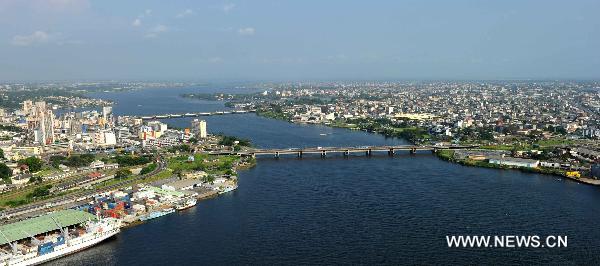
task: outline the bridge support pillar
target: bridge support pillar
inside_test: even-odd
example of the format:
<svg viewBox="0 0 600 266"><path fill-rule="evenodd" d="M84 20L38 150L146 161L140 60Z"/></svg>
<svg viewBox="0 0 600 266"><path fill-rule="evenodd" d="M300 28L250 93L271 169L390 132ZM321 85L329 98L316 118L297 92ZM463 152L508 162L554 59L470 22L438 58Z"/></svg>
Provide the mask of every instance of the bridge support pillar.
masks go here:
<svg viewBox="0 0 600 266"><path fill-rule="evenodd" d="M435 149L432 149L432 153L434 154L437 153L438 149L437 148L433 148Z"/></svg>
<svg viewBox="0 0 600 266"><path fill-rule="evenodd" d="M275 154L275 158L279 158L280 156L279 152L276 152Z"/></svg>
<svg viewBox="0 0 600 266"><path fill-rule="evenodd" d="M350 155L350 151L349 150L345 150L347 151L344 151L344 156L347 157Z"/></svg>
<svg viewBox="0 0 600 266"><path fill-rule="evenodd" d="M297 154L298 158L302 158L303 156L303 152L301 151L300 150Z"/></svg>
<svg viewBox="0 0 600 266"><path fill-rule="evenodd" d="M372 154L372 150L370 149L369 148L366 152L366 156L371 156Z"/></svg>
<svg viewBox="0 0 600 266"><path fill-rule="evenodd" d="M321 153L321 157L326 157L326 151L322 151Z"/></svg>
<svg viewBox="0 0 600 266"><path fill-rule="evenodd" d="M388 154L390 156L394 156L394 149L389 149Z"/></svg>
<svg viewBox="0 0 600 266"><path fill-rule="evenodd" d="M416 152L416 148L411 148L410 153L411 154L415 154Z"/></svg>

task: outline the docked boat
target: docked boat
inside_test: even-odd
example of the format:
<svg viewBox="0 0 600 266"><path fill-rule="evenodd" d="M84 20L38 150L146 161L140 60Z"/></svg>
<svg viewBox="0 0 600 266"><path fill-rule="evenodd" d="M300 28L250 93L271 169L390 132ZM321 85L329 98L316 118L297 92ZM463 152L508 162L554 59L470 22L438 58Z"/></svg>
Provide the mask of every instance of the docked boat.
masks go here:
<svg viewBox="0 0 600 266"><path fill-rule="evenodd" d="M141 222L142 221L145 221L153 219L167 215L176 211L172 208L167 208L169 209L166 209L158 211L153 211L146 215L144 215L139 218Z"/></svg>
<svg viewBox="0 0 600 266"><path fill-rule="evenodd" d="M74 210L64 210L10 224L0 226L0 245L2 250L0 257L0 264L18 266L35 265L50 261L85 249L95 245L119 233L122 220L114 218L100 218L86 212Z"/></svg>
<svg viewBox="0 0 600 266"><path fill-rule="evenodd" d="M181 201L176 204L175 209L179 211L182 210L187 209L196 205L197 203L197 199L193 197L191 197Z"/></svg>
<svg viewBox="0 0 600 266"><path fill-rule="evenodd" d="M234 190L237 189L237 185L229 185L227 186L221 191L218 193L221 194L226 193Z"/></svg>

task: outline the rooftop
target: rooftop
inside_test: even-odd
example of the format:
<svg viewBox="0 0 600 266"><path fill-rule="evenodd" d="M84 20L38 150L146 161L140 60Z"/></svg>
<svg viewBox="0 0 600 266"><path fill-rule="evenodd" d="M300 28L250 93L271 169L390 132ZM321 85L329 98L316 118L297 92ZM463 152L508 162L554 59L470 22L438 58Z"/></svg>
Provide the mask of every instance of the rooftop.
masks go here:
<svg viewBox="0 0 600 266"><path fill-rule="evenodd" d="M90 219L97 219L94 215L86 212L74 210L61 210L41 216L25 220L10 224L0 226L0 245L2 245L48 232L60 229L54 221L55 220L63 227L79 224Z"/></svg>

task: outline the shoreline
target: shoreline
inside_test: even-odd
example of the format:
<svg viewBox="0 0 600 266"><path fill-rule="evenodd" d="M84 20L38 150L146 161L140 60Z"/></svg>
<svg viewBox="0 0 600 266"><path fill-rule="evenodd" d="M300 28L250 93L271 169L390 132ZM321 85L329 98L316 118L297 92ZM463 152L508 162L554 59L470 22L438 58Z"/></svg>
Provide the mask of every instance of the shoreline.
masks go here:
<svg viewBox="0 0 600 266"><path fill-rule="evenodd" d="M600 186L600 180L585 177L575 178L577 177L568 176L556 169L527 168L515 167L504 167L500 165L496 166L488 165L472 164L468 163L463 160L457 160L451 157L447 157L436 151L435 156L439 159L464 166L503 170L517 170L526 173L532 173L555 176L568 179L582 184L594 186ZM401 137L389 135L384 132L364 130L357 127L351 127L332 123L328 124L324 123L312 123L315 125L320 125L335 128L339 128L351 130L358 130L374 134L382 135L385 137L392 137L399 138ZM257 112L255 115L271 119L279 120L294 124L298 124L286 119L281 116L273 115L263 115L263 112ZM412 144L417 145L416 142L402 138L404 140ZM310 123L304 123L307 124L313 125ZM266 113L272 113L271 111Z"/></svg>
<svg viewBox="0 0 600 266"><path fill-rule="evenodd" d="M585 177L578 178L565 175L557 169L550 169L534 168L512 167L492 164L488 165L483 165L475 163L471 163L464 160L459 160L444 155L439 152L434 154L441 160L460 165L468 167L474 167L491 169L502 170L516 170L525 173L532 173L544 175L554 176L564 178L580 183L593 186L600 186L600 180L593 179Z"/></svg>
<svg viewBox="0 0 600 266"><path fill-rule="evenodd" d="M197 201L196 205L195 205L190 208L196 208L198 204L202 201L204 201L218 198L221 195L226 193L220 193L214 190L212 191L201 194L199 194L195 197ZM255 167L257 163L255 159L250 162L242 165L235 165L232 169L237 173L239 169L241 171L249 169ZM144 224L148 221L142 221L137 218L131 222L124 222L121 228L126 229L132 228ZM238 187L237 180L236 178L235 185L235 191ZM178 210L173 213L187 210L188 209ZM239 179L239 174L238 177Z"/></svg>

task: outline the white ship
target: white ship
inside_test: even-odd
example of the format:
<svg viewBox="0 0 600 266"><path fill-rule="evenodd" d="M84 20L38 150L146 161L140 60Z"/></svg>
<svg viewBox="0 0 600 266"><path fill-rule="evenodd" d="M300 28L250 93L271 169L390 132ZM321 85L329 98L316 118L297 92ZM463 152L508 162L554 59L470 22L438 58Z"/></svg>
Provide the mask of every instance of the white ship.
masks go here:
<svg viewBox="0 0 600 266"><path fill-rule="evenodd" d="M226 186L220 191L219 190L219 194L222 194L233 191L233 190L237 189L237 185L235 183L234 185L230 185Z"/></svg>
<svg viewBox="0 0 600 266"><path fill-rule="evenodd" d="M36 265L74 253L90 247L119 233L121 225L121 220L114 218L98 218L86 212L72 210L63 210L11 224L0 226L0 241L1 245L0 264L5 265Z"/></svg>
<svg viewBox="0 0 600 266"><path fill-rule="evenodd" d="M185 199L180 202L177 203L175 208L179 211L182 210L195 206L197 203L197 199L193 197L188 197L190 198Z"/></svg>

